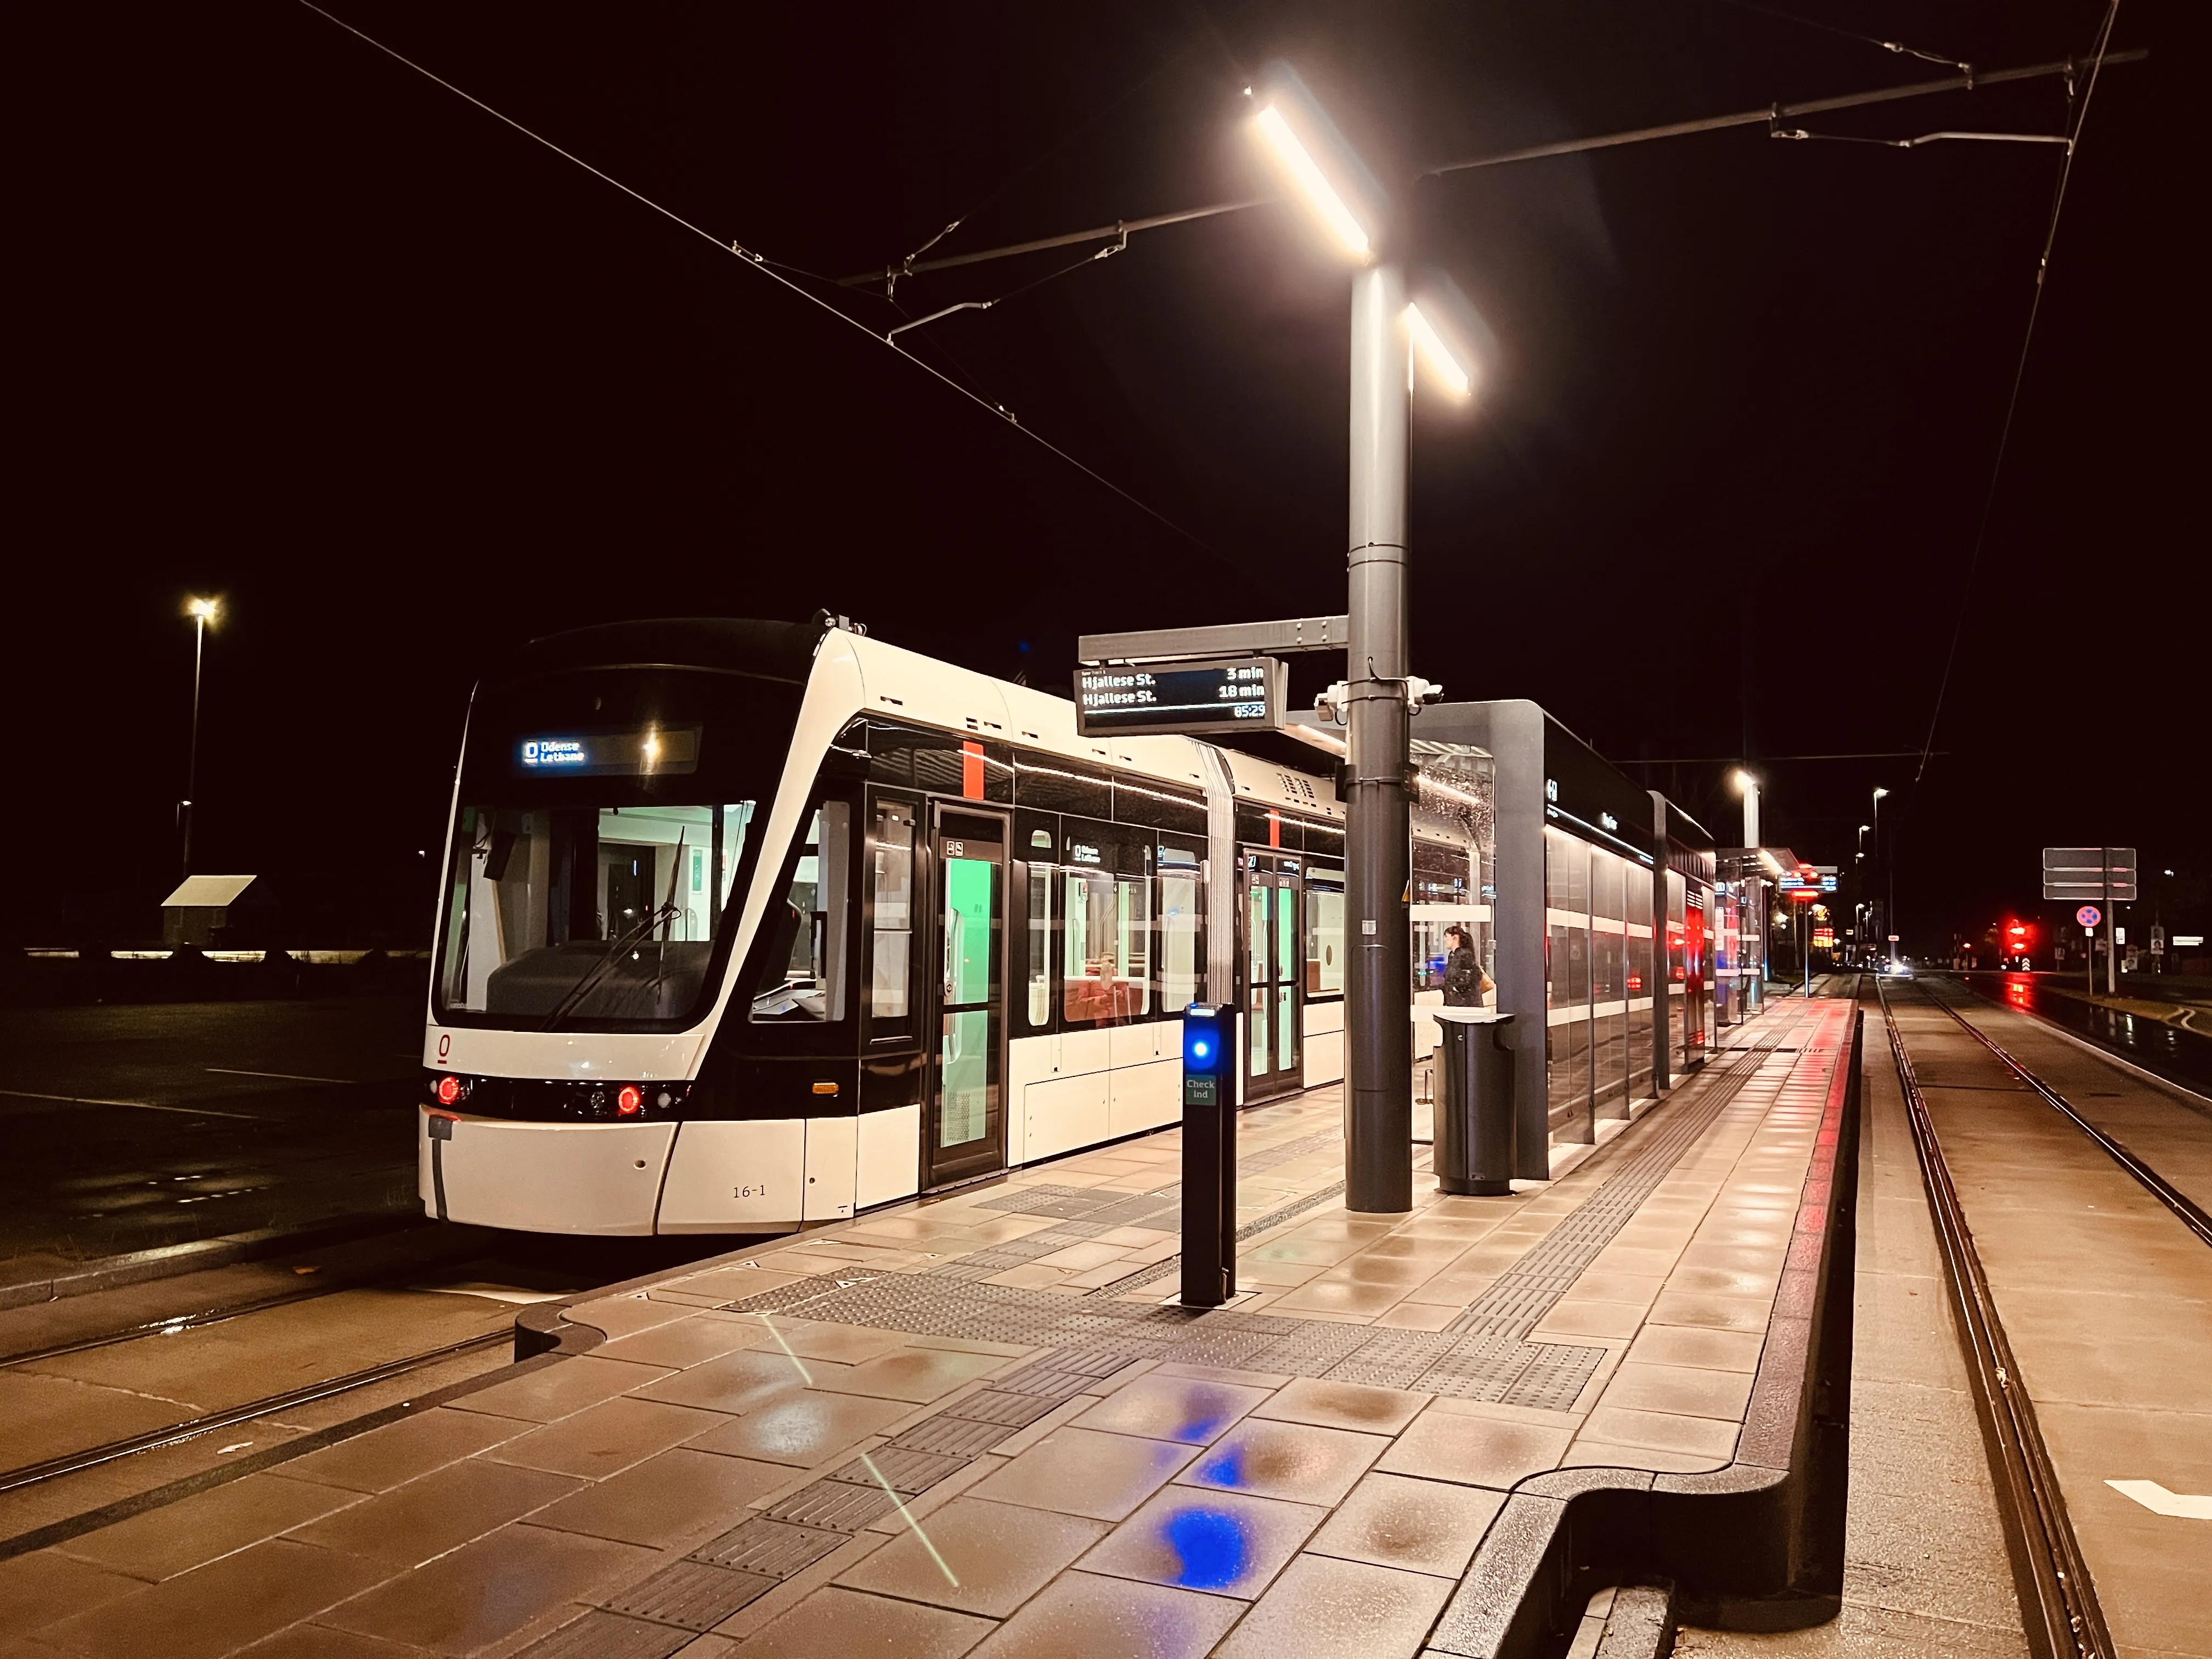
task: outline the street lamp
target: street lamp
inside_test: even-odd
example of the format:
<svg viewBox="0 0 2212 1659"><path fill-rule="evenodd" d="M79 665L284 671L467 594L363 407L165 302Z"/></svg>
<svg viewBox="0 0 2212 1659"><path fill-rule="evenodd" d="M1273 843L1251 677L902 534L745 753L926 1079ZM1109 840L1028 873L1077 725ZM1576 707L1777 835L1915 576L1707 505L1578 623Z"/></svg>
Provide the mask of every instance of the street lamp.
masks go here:
<svg viewBox="0 0 2212 1659"><path fill-rule="evenodd" d="M1769 934L1765 919L1764 882L1758 871L1758 850L1761 843L1759 814L1760 795L1758 780L1747 769L1736 769L1730 781L1743 796L1743 843L1747 854L1746 878L1749 890L1741 914L1757 918L1759 930L1758 959L1759 971L1753 979L1750 1002L1753 1009L1763 1006L1765 985L1768 969L1767 943Z"/></svg>
<svg viewBox="0 0 2212 1659"><path fill-rule="evenodd" d="M1891 860L1884 852L1880 830L1880 802L1892 792L1883 787L1875 787L1872 791L1874 823L1870 827L1874 836L1875 856L1884 875L1886 896L1882 904L1881 932L1894 937L1896 927L1893 908L1894 883ZM1890 942L1888 952L1893 970L1897 967L1898 953L1895 943Z"/></svg>
<svg viewBox="0 0 2212 1659"><path fill-rule="evenodd" d="M194 623L194 668L186 793L179 808L182 836L182 874L189 876L191 871L192 811L196 793L197 752L200 709L204 635L218 621L221 607L220 599L195 597L189 599L184 611Z"/></svg>
<svg viewBox="0 0 2212 1659"><path fill-rule="evenodd" d="M1412 1209L1412 1055L1405 1029L1413 994L1407 894L1409 880L1408 717L1412 703L1438 693L1411 679L1407 622L1407 428L1416 364L1454 398L1469 397L1475 379L1466 352L1449 339L1449 314L1409 304L1404 269L1387 254L1384 192L1293 72L1278 65L1261 88L1246 89L1256 106L1249 125L1259 155L1338 256L1352 265L1347 635L1347 678L1337 705L1346 714L1346 897L1358 947L1351 951L1346 999L1348 1115L1346 1207L1353 1212L1398 1213Z"/></svg>

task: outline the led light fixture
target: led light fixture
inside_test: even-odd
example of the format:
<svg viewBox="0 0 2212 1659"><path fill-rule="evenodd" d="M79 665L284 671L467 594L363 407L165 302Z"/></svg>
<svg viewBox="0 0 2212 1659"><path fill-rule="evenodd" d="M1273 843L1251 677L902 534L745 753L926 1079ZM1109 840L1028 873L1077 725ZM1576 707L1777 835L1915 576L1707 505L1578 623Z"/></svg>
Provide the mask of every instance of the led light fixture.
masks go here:
<svg viewBox="0 0 2212 1659"><path fill-rule="evenodd" d="M1372 239L1274 103L1262 107L1254 120L1254 129L1278 171L1312 211L1330 239L1346 256L1363 264L1373 258Z"/></svg>

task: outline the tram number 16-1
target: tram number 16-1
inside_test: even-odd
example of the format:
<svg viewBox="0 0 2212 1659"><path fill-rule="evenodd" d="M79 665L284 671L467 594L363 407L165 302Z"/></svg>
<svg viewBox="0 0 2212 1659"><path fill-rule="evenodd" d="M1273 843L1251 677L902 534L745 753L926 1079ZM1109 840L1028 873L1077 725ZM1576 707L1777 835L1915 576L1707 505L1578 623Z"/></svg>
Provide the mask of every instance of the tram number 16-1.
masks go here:
<svg viewBox="0 0 2212 1659"><path fill-rule="evenodd" d="M732 1188L732 1198L745 1199L755 1197L765 1197L768 1188L766 1182L741 1184Z"/></svg>

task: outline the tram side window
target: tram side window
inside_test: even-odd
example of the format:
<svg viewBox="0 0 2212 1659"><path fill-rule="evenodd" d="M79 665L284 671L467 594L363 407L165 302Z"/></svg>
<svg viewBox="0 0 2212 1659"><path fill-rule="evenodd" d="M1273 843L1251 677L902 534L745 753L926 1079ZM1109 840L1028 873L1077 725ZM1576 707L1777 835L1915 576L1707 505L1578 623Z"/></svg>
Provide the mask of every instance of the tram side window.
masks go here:
<svg viewBox="0 0 2212 1659"><path fill-rule="evenodd" d="M1341 880L1340 872L1310 871L1307 892L1306 939L1306 993L1310 996L1341 994L1344 988L1344 894L1340 886L1328 884L1324 878L1332 875Z"/></svg>
<svg viewBox="0 0 2212 1659"><path fill-rule="evenodd" d="M851 808L844 800L823 800L810 820L788 890L780 905L772 904L763 924L770 939L764 968L753 1000L751 1019L761 1023L811 1024L840 1020L845 1017L845 960L849 912Z"/></svg>
<svg viewBox="0 0 2212 1659"><path fill-rule="evenodd" d="M1052 866L1032 862L1028 866L1027 901L1027 1016L1030 1027L1042 1031L1051 1021L1050 957Z"/></svg>
<svg viewBox="0 0 2212 1659"><path fill-rule="evenodd" d="M1159 881L1161 1012L1176 1015L1198 998L1205 970L1200 889L1196 854L1164 846Z"/></svg>
<svg viewBox="0 0 2212 1659"><path fill-rule="evenodd" d="M1063 905L1063 1018L1071 1024L1125 1024L1148 1015L1151 1008L1151 895L1149 880L1119 876L1105 869L1062 868Z"/></svg>
<svg viewBox="0 0 2212 1659"><path fill-rule="evenodd" d="M878 1035L896 1035L884 1031L884 1022L902 1022L910 1018L915 857L915 809L905 802L879 801L875 805L870 869L870 1013Z"/></svg>

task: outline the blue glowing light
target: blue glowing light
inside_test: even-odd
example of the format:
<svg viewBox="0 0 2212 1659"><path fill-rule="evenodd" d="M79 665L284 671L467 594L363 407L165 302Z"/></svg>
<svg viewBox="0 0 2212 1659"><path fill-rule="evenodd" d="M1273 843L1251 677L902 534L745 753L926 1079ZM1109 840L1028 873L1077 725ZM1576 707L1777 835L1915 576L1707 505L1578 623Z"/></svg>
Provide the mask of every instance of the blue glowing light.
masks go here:
<svg viewBox="0 0 2212 1659"><path fill-rule="evenodd" d="M1164 1524L1163 1536L1179 1560L1179 1570L1173 1582L1184 1587L1204 1589L1224 1589L1236 1583L1245 1571L1250 1548L1240 1520L1234 1515L1214 1510L1191 1508L1176 1510Z"/></svg>
<svg viewBox="0 0 2212 1659"><path fill-rule="evenodd" d="M1209 1053L1209 1045L1201 1040L1194 1043L1193 1048L1194 1057L1201 1060L1206 1058Z"/></svg>

